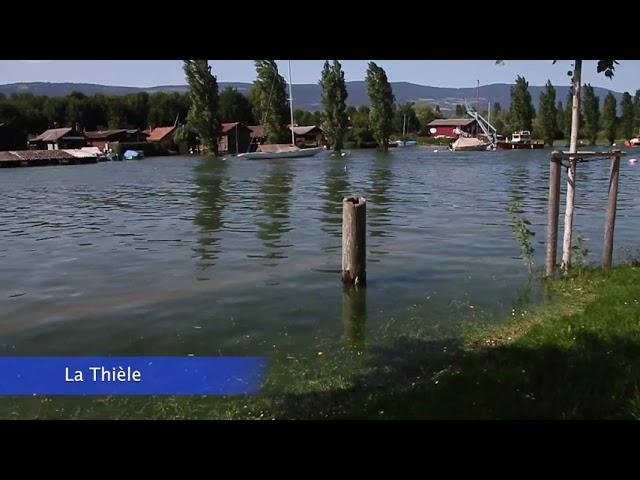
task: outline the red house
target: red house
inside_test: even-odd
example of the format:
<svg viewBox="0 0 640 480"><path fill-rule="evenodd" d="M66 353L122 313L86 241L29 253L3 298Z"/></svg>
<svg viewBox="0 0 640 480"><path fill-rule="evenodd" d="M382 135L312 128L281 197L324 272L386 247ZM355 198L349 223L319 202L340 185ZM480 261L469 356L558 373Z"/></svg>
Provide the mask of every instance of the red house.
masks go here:
<svg viewBox="0 0 640 480"><path fill-rule="evenodd" d="M475 119L463 118L451 118L447 119L440 119L434 120L428 124L432 137L444 137L455 138L460 135L456 130L472 135L480 131L479 127Z"/></svg>
<svg viewBox="0 0 640 480"><path fill-rule="evenodd" d="M175 145L173 141L173 136L177 127L175 126L168 126L166 127L157 127L152 130L147 138L147 142L158 142L161 146L162 150L167 151L174 149Z"/></svg>

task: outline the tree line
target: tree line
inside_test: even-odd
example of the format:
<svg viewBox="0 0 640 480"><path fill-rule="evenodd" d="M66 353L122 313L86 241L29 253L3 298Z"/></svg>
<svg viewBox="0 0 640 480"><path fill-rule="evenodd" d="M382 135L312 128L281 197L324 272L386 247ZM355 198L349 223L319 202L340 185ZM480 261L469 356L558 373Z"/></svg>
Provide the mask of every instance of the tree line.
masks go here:
<svg viewBox="0 0 640 480"><path fill-rule="evenodd" d="M320 125L331 148L335 151L340 151L348 141L360 146L372 142L381 150L387 150L391 135L403 128L420 128L419 114L423 120L435 118L439 115L429 107L415 109L413 104L401 106L396 105L392 89L385 71L374 62L369 62L366 78L367 91L370 101L370 107L347 107L348 96L344 73L340 61L325 62L320 78L322 112L295 111L296 124ZM206 60L184 60L184 68L189 86L190 111L186 123L176 134L179 140L203 143L212 153L217 154L217 139L220 133L221 114L219 105L217 79ZM263 126L265 142L272 144L289 143L291 135L289 126L292 122L286 81L279 72L275 60L255 60L256 79L248 96L249 109L257 123Z"/></svg>
<svg viewBox="0 0 640 480"><path fill-rule="evenodd" d="M492 123L499 132L510 132L522 130L531 130L533 135L543 139L547 145L552 145L554 140L570 138L571 129L571 114L574 94L570 90L564 103L556 98L556 90L549 80L540 96L538 112L534 109L528 89L528 83L524 77L518 76L515 84L511 89L511 107L509 111L502 110L499 103L493 104ZM582 127L580 133L582 141L589 144L595 144L599 138L604 138L611 146L617 138L631 139L640 129L640 90L636 90L634 98L628 92L624 92L619 106L615 97L610 91L602 103L589 83L582 88L580 107L580 123Z"/></svg>
<svg viewBox="0 0 640 480"><path fill-rule="evenodd" d="M190 90L185 93L171 92L139 93L122 96L95 95L89 96L76 92L64 97L35 96L27 93L6 97L0 93L0 123L10 123L26 139L27 135L40 133L49 128L76 126L82 130L99 130L121 128L145 129L163 125L181 124L176 139L190 146L205 144L215 153L222 123L238 121L248 125L263 124L267 143L290 143L290 121L287 86L274 60L256 60L256 78L248 97L230 87L219 92L216 78L207 60L184 60L184 70ZM298 125L321 125L332 149L339 150L347 146L375 145L380 149L386 149L390 137L405 132L412 135L429 135L428 124L435 119L444 118L438 106L424 102L397 104L385 71L373 62L369 63L365 81L371 106L347 106L348 95L342 65L337 61L326 61L321 74L322 110L313 112L296 109L293 114ZM519 130L529 130L548 144L557 139L568 138L570 133L572 95L570 91L564 104L557 99L554 86L548 81L541 95L538 111L534 109L526 78L518 76L511 90L511 107L504 111L499 103L493 104L491 121L499 132L507 134ZM612 144L619 137L630 138L640 130L640 89L632 96L625 91L619 107L613 94L609 93L602 103L589 84L582 91L581 118L583 140L594 144L600 136ZM457 118L466 115L463 105L457 105L455 111Z"/></svg>

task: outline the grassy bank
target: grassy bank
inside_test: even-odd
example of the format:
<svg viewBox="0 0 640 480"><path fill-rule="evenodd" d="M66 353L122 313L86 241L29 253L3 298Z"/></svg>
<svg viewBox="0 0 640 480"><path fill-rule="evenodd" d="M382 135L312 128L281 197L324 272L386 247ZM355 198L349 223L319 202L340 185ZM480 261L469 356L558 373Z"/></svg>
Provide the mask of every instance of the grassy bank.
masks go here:
<svg viewBox="0 0 640 480"><path fill-rule="evenodd" d="M366 418L482 419L640 419L640 268L632 266L617 267L609 275L593 270L566 281L556 283L550 287L558 294L556 299L536 312L521 317L501 327L468 334L463 347L456 358L437 375L404 391L381 395L362 411L353 411L349 417Z"/></svg>

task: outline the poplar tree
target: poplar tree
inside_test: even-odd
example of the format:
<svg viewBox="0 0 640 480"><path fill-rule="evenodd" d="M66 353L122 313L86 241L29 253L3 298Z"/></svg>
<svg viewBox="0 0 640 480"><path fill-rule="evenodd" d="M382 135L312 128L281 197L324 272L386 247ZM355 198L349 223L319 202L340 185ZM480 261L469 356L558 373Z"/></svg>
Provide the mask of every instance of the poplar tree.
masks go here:
<svg viewBox="0 0 640 480"><path fill-rule="evenodd" d="M367 72L366 79L367 90L371 105L370 116L370 123L374 138L378 146L379 150L387 151L391 132L394 113L394 97L391 86L383 69L375 64L375 62L370 62Z"/></svg>
<svg viewBox="0 0 640 480"><path fill-rule="evenodd" d="M218 87L216 78L211 72L211 67L206 60L185 60L183 67L189 87L190 108L187 117L187 123L192 130L196 132L202 144L206 146L211 153L218 156L218 143L220 132Z"/></svg>
<svg viewBox="0 0 640 480"><path fill-rule="evenodd" d="M255 60L257 76L250 94L250 98L254 106L256 119L261 122L264 129L264 134L268 143L291 143L291 133L288 127L290 116L286 90L287 86L285 80L278 72L275 60Z"/></svg>
<svg viewBox="0 0 640 480"><path fill-rule="evenodd" d="M324 110L322 117L322 128L327 139L333 151L338 152L342 150L348 126L348 116L346 112L346 101L348 96L344 74L339 61L334 60L332 65L326 60L321 76L320 85L322 89L321 100Z"/></svg>
<svg viewBox="0 0 640 480"><path fill-rule="evenodd" d="M557 128L556 90L549 80L545 85L545 89L540 96L540 106L539 108L542 134L545 144L553 146L553 144Z"/></svg>
<svg viewBox="0 0 640 480"><path fill-rule="evenodd" d="M624 92L621 101L621 118L622 134L625 139L629 139L633 137L634 133L634 107L631 95L627 92Z"/></svg>
<svg viewBox="0 0 640 480"><path fill-rule="evenodd" d="M599 129L600 112L599 103L599 98L595 95L593 87L589 84L584 86L583 104L584 102L584 126L583 128L584 136L590 144L594 145L596 142Z"/></svg>
<svg viewBox="0 0 640 480"><path fill-rule="evenodd" d="M617 106L616 99L610 91L604 101L602 116L602 122L604 129L605 137L611 146L615 142L617 121L616 110Z"/></svg>
<svg viewBox="0 0 640 480"><path fill-rule="evenodd" d="M518 75L515 85L511 87L511 126L514 131L526 130L531 131L533 118L535 113L530 94L528 90L528 83L524 77Z"/></svg>

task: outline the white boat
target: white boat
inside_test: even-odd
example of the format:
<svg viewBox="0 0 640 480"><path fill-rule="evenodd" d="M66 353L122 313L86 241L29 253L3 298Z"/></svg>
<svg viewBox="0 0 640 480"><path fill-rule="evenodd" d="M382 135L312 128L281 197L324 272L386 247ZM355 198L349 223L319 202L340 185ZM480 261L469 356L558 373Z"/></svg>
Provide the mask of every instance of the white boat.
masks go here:
<svg viewBox="0 0 640 480"><path fill-rule="evenodd" d="M274 144L270 145L262 145L258 146L258 151L255 152L243 153L236 156L249 159L254 159L291 158L309 157L313 156L322 151L325 151L323 147L308 148L302 149L296 146L280 144Z"/></svg>
<svg viewBox="0 0 640 480"><path fill-rule="evenodd" d="M323 147L305 148L300 148L295 145L295 139L293 105L291 67L291 63L289 60L289 98L291 125L290 126L292 141L291 145L281 144L259 145L256 152L249 152L237 155L237 157L252 159L292 158L308 157L313 156L325 150Z"/></svg>
<svg viewBox="0 0 640 480"><path fill-rule="evenodd" d="M491 149L491 143L482 141L482 140L472 137L468 138L460 137L453 143L448 147L454 151L486 151Z"/></svg>

